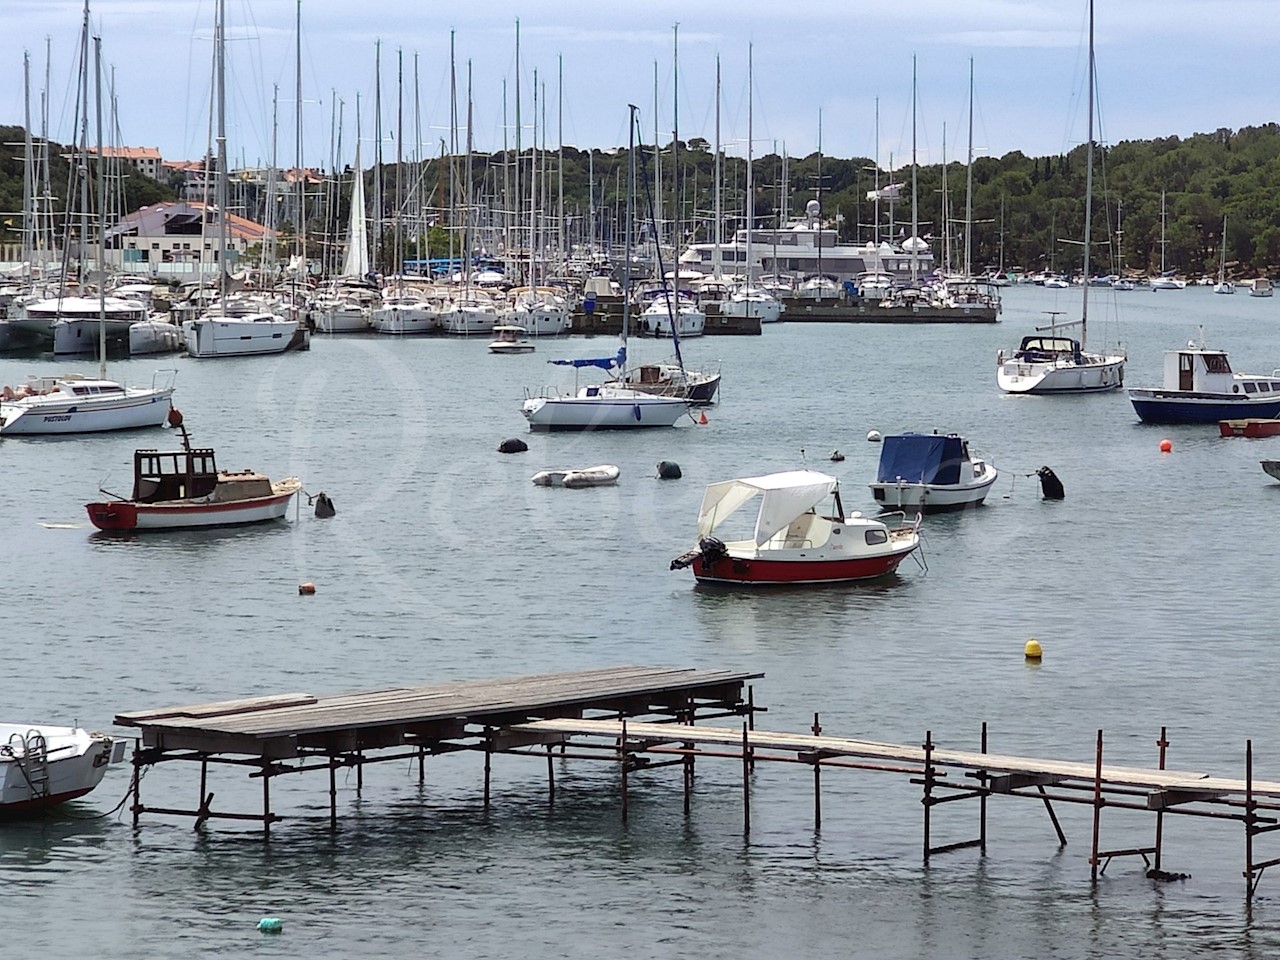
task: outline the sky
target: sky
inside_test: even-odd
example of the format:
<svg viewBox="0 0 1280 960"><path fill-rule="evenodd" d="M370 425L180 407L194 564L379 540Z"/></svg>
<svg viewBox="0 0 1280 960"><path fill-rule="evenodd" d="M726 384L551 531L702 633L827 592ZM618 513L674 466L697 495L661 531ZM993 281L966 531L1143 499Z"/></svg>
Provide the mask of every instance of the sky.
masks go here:
<svg viewBox="0 0 1280 960"><path fill-rule="evenodd" d="M968 148L969 70L973 63L973 145L975 157L1019 150L1033 157L1064 152L1085 139L1088 0L936 0L851 4L844 0L545 0L427 3L410 0L301 0L303 163L328 167L338 105L343 118L341 161L352 159L359 97L363 164L368 166L374 151L375 42L381 40L382 156L404 155L437 155L450 136L450 43L453 39L459 121L465 129L469 72L475 149L489 151L515 144L516 32L519 21L521 138L526 148L533 134L536 68L538 142L602 148L626 144L628 103L640 106L642 138L700 137L714 142L716 58L721 70L721 140L727 152L745 156L748 136L748 49L753 59L751 138L755 155L778 151L878 158L882 168L909 165L913 147L912 70L916 60L915 155L921 164L964 158ZM1280 4L1266 0L1097 0L1096 43L1100 140L1146 139L1270 123L1280 111L1271 67L1280 45ZM165 159L197 159L209 143L214 0L90 0L91 34L101 37L104 68L113 78L122 144L158 147ZM266 163L272 154L272 86L279 85L278 159L282 166L295 162L297 0L227 0L228 148L237 162ZM84 0L0 0L0 123L23 123L23 52L30 53L33 126L37 127L48 59L50 137L63 142L75 140L75 87Z"/></svg>

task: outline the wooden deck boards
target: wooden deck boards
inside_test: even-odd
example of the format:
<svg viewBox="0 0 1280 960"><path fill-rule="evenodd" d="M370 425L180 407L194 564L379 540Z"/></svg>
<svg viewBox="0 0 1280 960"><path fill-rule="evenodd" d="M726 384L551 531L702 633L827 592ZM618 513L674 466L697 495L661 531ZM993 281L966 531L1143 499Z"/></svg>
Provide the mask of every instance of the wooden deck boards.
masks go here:
<svg viewBox="0 0 1280 960"><path fill-rule="evenodd" d="M447 720L483 723L486 719L513 715L539 715L549 711L599 708L604 704L681 693L694 695L720 687L741 685L762 675L737 671L629 666L613 668L350 692L327 696L298 693L122 713L115 718L116 724L164 732L169 742L176 742L184 732L273 739L368 727L419 724Z"/></svg>
<svg viewBox="0 0 1280 960"><path fill-rule="evenodd" d="M925 752L921 747L812 735L749 730L746 741L751 748L803 753L819 752L828 756L925 764ZM930 757L933 766L1002 773L1057 777L1067 780L1093 782L1096 770L1094 762L1075 762L934 748ZM1219 778L1198 772L1141 768L1103 763L1102 780L1109 785L1147 790L1245 795L1247 785L1243 779ZM629 721L625 726L628 739L652 743L688 742L707 745L742 746L742 729L705 726L683 726ZM611 720L573 720L547 719L511 726L514 732L573 735L615 738L622 736L622 722ZM1280 782L1253 780L1253 793L1257 796L1280 797Z"/></svg>

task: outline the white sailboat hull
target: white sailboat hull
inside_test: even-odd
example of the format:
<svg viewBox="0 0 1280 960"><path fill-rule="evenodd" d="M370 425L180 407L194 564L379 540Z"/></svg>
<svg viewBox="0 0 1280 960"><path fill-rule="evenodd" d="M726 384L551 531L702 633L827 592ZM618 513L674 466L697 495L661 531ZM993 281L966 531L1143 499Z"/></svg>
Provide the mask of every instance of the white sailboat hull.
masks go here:
<svg viewBox="0 0 1280 960"><path fill-rule="evenodd" d="M163 425L168 414L173 387L157 388L126 388L125 395L99 398L71 397L53 399L40 397L10 402L0 402L0 435L24 435L69 434L122 430Z"/></svg>
<svg viewBox="0 0 1280 960"><path fill-rule="evenodd" d="M100 734L91 734L79 728L44 726L30 724L0 723L0 746L7 748L0 755L0 814L13 815L38 811L89 793L101 782L110 763L117 758L116 740ZM38 736L45 740L45 760L42 765L36 758L35 742ZM123 756L123 743L120 743L119 756Z"/></svg>
<svg viewBox="0 0 1280 960"><path fill-rule="evenodd" d="M1121 357L1106 357L1094 362L1075 363L1068 361L1044 362L1025 362L1012 359L1004 361L997 369L997 380L999 388L1006 393L1040 395L1101 392L1115 390L1123 387L1125 359Z"/></svg>
<svg viewBox="0 0 1280 960"><path fill-rule="evenodd" d="M591 396L583 396L591 387L572 397L536 397L527 399L521 407L532 431L541 432L672 427L688 411L688 403L683 399L652 396L634 391L619 391Z"/></svg>

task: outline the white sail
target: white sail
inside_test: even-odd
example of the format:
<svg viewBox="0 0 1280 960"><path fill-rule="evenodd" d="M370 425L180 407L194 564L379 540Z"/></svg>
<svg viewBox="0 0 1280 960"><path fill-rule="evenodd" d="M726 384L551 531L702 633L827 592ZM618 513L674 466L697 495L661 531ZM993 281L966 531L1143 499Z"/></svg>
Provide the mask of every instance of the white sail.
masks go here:
<svg viewBox="0 0 1280 960"><path fill-rule="evenodd" d="M365 212L363 173L360 162L359 146L357 142L354 169L354 176L348 232L348 242L341 275L349 277L365 277L370 271Z"/></svg>

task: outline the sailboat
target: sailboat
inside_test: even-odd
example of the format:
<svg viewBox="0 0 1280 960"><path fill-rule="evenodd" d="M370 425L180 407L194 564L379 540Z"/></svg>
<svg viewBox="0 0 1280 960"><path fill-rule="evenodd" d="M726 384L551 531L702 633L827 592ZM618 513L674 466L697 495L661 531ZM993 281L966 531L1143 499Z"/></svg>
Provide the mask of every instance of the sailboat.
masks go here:
<svg viewBox="0 0 1280 960"><path fill-rule="evenodd" d="M1082 285L1082 309L1079 324L1079 339L1058 335L1061 327L1072 328L1075 324L1053 325L1040 331L1049 334L1023 337L1019 348L1008 357L1001 351L997 357L997 384L1006 393L1031 394L1075 394L1115 390L1123 385L1126 357L1122 351L1112 354L1087 353L1086 344L1089 286L1087 282ZM1088 135L1083 254L1083 275L1087 278L1090 274L1094 140L1094 19L1093 0L1089 2L1088 104Z"/></svg>
<svg viewBox="0 0 1280 960"><path fill-rule="evenodd" d="M1224 213L1222 232L1220 239L1220 265L1218 279L1213 288L1214 294L1234 294L1235 286L1233 282L1226 280L1225 275L1226 251L1226 217Z"/></svg>
<svg viewBox="0 0 1280 960"><path fill-rule="evenodd" d="M357 131L347 243L341 274L317 300L313 308L317 331L325 333L367 332L372 328L372 310L379 301L377 286L368 279L370 271L364 189L364 177L361 161L359 135L359 101L357 97Z"/></svg>
<svg viewBox="0 0 1280 960"><path fill-rule="evenodd" d="M522 406L522 411L532 431L582 431L602 429L630 429L673 426L688 411L689 403L683 398L649 394L625 385L627 370L627 342L630 321L631 293L632 243L634 231L634 199L636 179L636 128L638 107L630 105L625 257L625 265L621 341L617 353L610 357L551 360L553 364L573 367L575 371L594 368L615 373L615 378L578 388L568 395L549 395L527 396Z"/></svg>
<svg viewBox="0 0 1280 960"><path fill-rule="evenodd" d="M778 322L781 318L782 304L771 293L754 285L757 278L752 276L755 263L752 253L753 235L755 231L753 166L753 49L749 45L748 66L748 115L746 213L746 281L721 306L721 314L725 316L756 317L762 323Z"/></svg>
<svg viewBox="0 0 1280 960"><path fill-rule="evenodd" d="M0 435L74 434L160 426L164 423L170 408L174 373L156 375L150 387L126 386L106 378L107 328L107 300L104 281L99 280L97 297L99 372L95 380L76 373L32 378L16 389L6 385L0 393ZM102 131L100 40L95 38L95 75L97 87L97 122L96 179L99 219L97 258L100 272L105 261L105 166ZM89 0L85 0L81 72L82 135L80 147L82 156L88 158Z"/></svg>
<svg viewBox="0 0 1280 960"><path fill-rule="evenodd" d="M1166 209L1166 192L1162 189L1161 198L1161 212L1160 216L1161 230L1161 238L1159 242L1161 251L1160 273L1159 277L1151 277L1149 283L1152 291L1178 289L1184 289L1187 281L1174 277L1174 270L1165 270L1165 255L1168 242L1165 235L1167 222Z"/></svg>
<svg viewBox="0 0 1280 960"><path fill-rule="evenodd" d="M182 322L183 339L189 356L199 358L276 354L292 349L308 349L309 333L305 325L269 310L260 310L262 303L256 300L231 301L228 295L228 161L226 136L225 53L225 0L217 0L215 31L215 70L218 156L217 203L219 296L209 312Z"/></svg>

